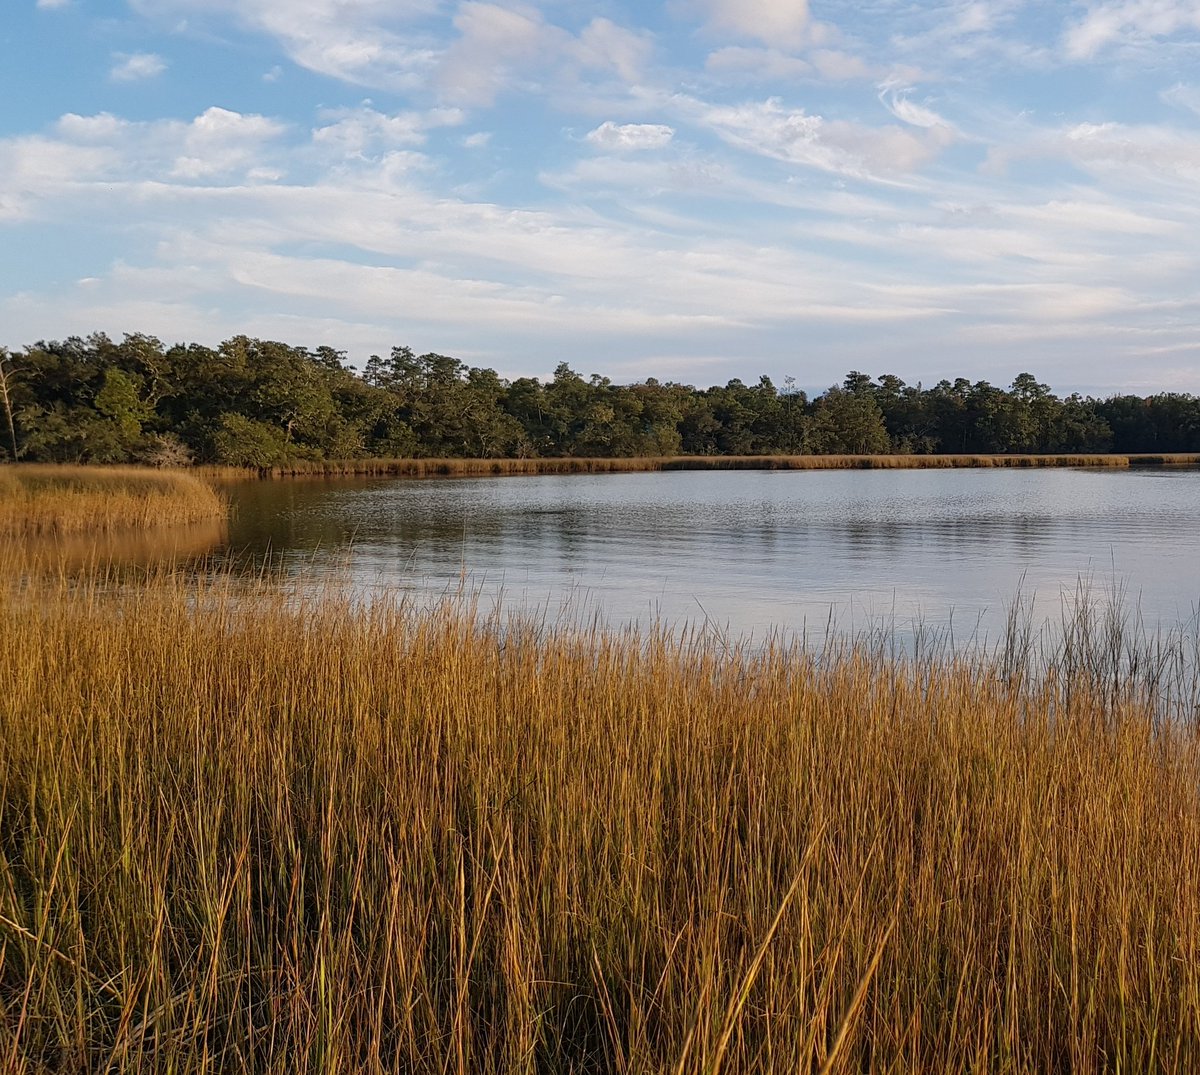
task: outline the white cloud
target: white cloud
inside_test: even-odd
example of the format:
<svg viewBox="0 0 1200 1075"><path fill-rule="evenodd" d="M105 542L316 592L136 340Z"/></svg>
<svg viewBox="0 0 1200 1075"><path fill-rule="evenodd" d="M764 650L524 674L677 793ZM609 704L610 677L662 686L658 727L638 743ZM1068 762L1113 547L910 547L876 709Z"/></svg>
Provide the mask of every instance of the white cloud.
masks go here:
<svg viewBox="0 0 1200 1075"><path fill-rule="evenodd" d="M66 192L118 170L120 163L119 154L105 146L78 145L47 137L33 136L0 141L0 223L31 219L46 203L52 203Z"/></svg>
<svg viewBox="0 0 1200 1075"><path fill-rule="evenodd" d="M245 27L268 34L278 40L293 62L310 70L358 85L379 86L395 90L409 89L424 83L436 64L441 47L433 38L417 29L422 19L438 12L439 0L128 0L142 14L174 22L181 18L231 17Z"/></svg>
<svg viewBox="0 0 1200 1075"><path fill-rule="evenodd" d="M861 58L842 51L827 49L818 49L809 54L812 63L822 77L831 81L848 81L873 77L873 69Z"/></svg>
<svg viewBox="0 0 1200 1075"><path fill-rule="evenodd" d="M710 53L706 60L706 71L726 81L770 83L797 81L813 76L814 68L807 61L772 48L740 46L725 46Z"/></svg>
<svg viewBox="0 0 1200 1075"><path fill-rule="evenodd" d="M1178 82L1176 85L1162 92L1160 96L1163 101L1173 106L1187 110L1200 115L1200 87Z"/></svg>
<svg viewBox="0 0 1200 1075"><path fill-rule="evenodd" d="M113 58L114 63L110 71L110 78L115 81L124 82L136 81L156 77L166 70L167 64L161 56L151 53L114 53Z"/></svg>
<svg viewBox="0 0 1200 1075"><path fill-rule="evenodd" d="M961 79L940 84L908 71L883 84L893 38L887 24L825 48L804 5L791 7L791 36L766 37L768 4L706 3L703 10L726 35L700 72L658 64L670 43L589 14L569 32L549 22L549 1L448 4L433 31L433 6L368 0L130 0L197 25L209 11L277 36L292 59L337 77L419 91L380 99L415 104L330 109L299 125L218 108L188 119L134 122L110 115L68 115L39 136L0 139L0 222L52 219L82 235L69 279L89 278L83 303L76 286L0 301L8 331L28 333L137 328L177 337L246 331L368 349L423 334L429 346L502 358L506 351L549 370L554 352L607 363L604 351L659 354L732 351L790 363L798 328L827 361L858 365L853 349L878 355L878 367L919 374L928 353L969 354L968 363L1009 362L1012 347L1046 344L1048 378L1060 351L1099 356L1194 353L1195 306L1170 307L1200 276L1200 214L1190 196L1200 175L1200 140L1190 116L1174 113L1175 123L1078 123L1079 115L1102 116L1100 96L1050 130L1002 112L981 64L977 87ZM543 122L589 134L556 146L541 188L528 181L539 167L508 143L505 123L475 121L443 138L431 132L467 122L463 108L528 91L570 118ZM1015 2L934 2L953 33L908 58L948 70L966 55L1001 56L995 40ZM1060 166L1026 168L1002 181L952 160L926 168L955 138L994 145L994 161L1045 157ZM1197 90L1181 82L1160 95L1173 106L1197 111ZM120 265L106 263L112 243L87 240L120 233ZM913 11L908 0L877 0L871 10ZM757 80L783 83L743 94L724 88ZM428 109L438 86L461 107ZM857 78L872 86L824 87L818 81ZM710 90L716 103L690 96L689 80ZM866 123L876 95L891 114ZM624 343L587 350L592 335Z"/></svg>
<svg viewBox="0 0 1200 1075"><path fill-rule="evenodd" d="M121 171L127 176L152 176L162 179L200 180L239 179L258 169L258 176L266 175L273 143L286 131L285 125L271 118L211 107L190 122L172 120L133 122L105 113L88 116L67 113L54 125L58 140L52 143L61 151L77 153L89 148L92 152L93 169L102 165L110 171Z"/></svg>
<svg viewBox="0 0 1200 1075"><path fill-rule="evenodd" d="M56 131L70 141L91 144L116 143L126 131L132 129L135 125L110 113L104 112L89 116L83 116L73 113L68 113L62 116L56 125Z"/></svg>
<svg viewBox="0 0 1200 1075"><path fill-rule="evenodd" d="M313 131L314 143L341 156L367 156L399 147L424 145L429 129L457 125L463 122L465 116L459 109L437 109L427 112L382 113L365 104L359 108L329 111L323 115L324 124Z"/></svg>
<svg viewBox="0 0 1200 1075"><path fill-rule="evenodd" d="M927 315L928 311L881 302L868 286L846 289L825 261L788 245L698 232L696 221L683 221L677 232L606 220L590 210L527 211L422 192L389 155L377 161L334 162L309 185L217 185L205 174L187 175L175 165L179 147L226 148L242 134L269 139L279 128L266 119L210 110L190 124L143 124L108 116L65 116L41 150L39 172L27 170L41 199L56 201L59 219L119 220L136 211L141 236L160 238L152 253L125 252L139 263L106 268L84 259L75 270L99 279L91 306L72 304L72 318L92 316L112 304L91 327L110 327L119 313L144 317L137 328L177 335L217 306L229 330L254 331L263 307L277 326L291 317L310 317L317 301L330 324L421 325L449 348L466 325L486 326L478 340L538 341L546 355L578 340L578 325L587 323L596 335L699 340L717 330L739 333L753 323L793 319L829 322L876 322ZM387 264L360 264L354 257L318 259L285 252L306 241L356 249ZM299 167L308 149L302 142L279 156L283 169ZM14 324L31 324L33 305L5 304ZM47 173L74 178L54 191L40 182ZM80 154L105 154L81 172ZM0 160L13 147L0 141Z"/></svg>
<svg viewBox="0 0 1200 1075"><path fill-rule="evenodd" d="M1068 25L1063 42L1066 55L1073 60L1091 60L1108 47L1120 44L1141 44L1155 39L1169 37L1186 30L1200 30L1200 4L1193 0L1116 0L1116 2L1089 3L1085 16Z"/></svg>
<svg viewBox="0 0 1200 1075"><path fill-rule="evenodd" d="M775 48L743 46L725 46L709 54L706 61L706 71L717 80L726 83L751 83L774 84L821 79L834 82L873 78L875 70L860 57L839 50L819 49L808 51L804 58Z"/></svg>
<svg viewBox="0 0 1200 1075"><path fill-rule="evenodd" d="M648 30L624 27L603 16L591 19L576 35L547 20L542 10L545 0L507 2L428 0L127 0L134 9L171 27L194 27L206 20L228 20L275 38L294 64L357 85L403 92L435 90L453 104L487 107L509 89L536 90L553 84L555 91L579 89L585 79L610 78L634 87L646 77L654 52L654 35ZM270 82L280 77L278 66L263 76ZM587 96L587 87L571 99Z"/></svg>
<svg viewBox="0 0 1200 1075"><path fill-rule="evenodd" d="M1046 31L1036 27L1031 38L1025 16L1038 6L1045 7L1045 18L1054 18L1055 4L1036 5L1030 0L926 0L916 5L904 0L874 0L870 19L887 23L890 32L876 46L877 66L888 66L900 59L918 66L927 76L965 78L976 84L998 67L1010 70L1049 67L1056 59L1046 42ZM1057 6L1066 9L1066 3Z"/></svg>
<svg viewBox="0 0 1200 1075"><path fill-rule="evenodd" d="M1035 131L1014 144L994 147L989 154L988 166L991 171L1002 173L1011 161L1036 158L1065 160L1109 182L1146 189L1183 184L1190 186L1200 180L1200 135L1160 125L1138 125L1109 122L1105 123L1078 123L1056 129Z"/></svg>
<svg viewBox="0 0 1200 1075"><path fill-rule="evenodd" d="M453 22L459 36L447 51L441 62L438 81L445 96L456 103L489 106L523 69L546 51L547 41L562 34L544 22L536 9L520 5L506 6L472 0L462 5Z"/></svg>
<svg viewBox="0 0 1200 1075"><path fill-rule="evenodd" d="M691 0L692 6L700 11L714 31L758 40L770 46L792 47L810 42L813 28L807 0Z"/></svg>
<svg viewBox="0 0 1200 1075"><path fill-rule="evenodd" d="M954 137L945 127L932 128L919 134L898 126L870 127L842 120L832 120L797 109L787 109L778 98L732 106L703 106L698 120L729 143L743 149L786 162L861 179L874 179L915 171L938 154Z"/></svg>
<svg viewBox="0 0 1200 1075"><path fill-rule="evenodd" d="M516 91L541 96L559 108L575 108L594 114L638 95L653 53L653 38L649 33L631 31L603 18L592 19L577 36L545 20L538 8L525 4L496 4L475 0L462 3L452 22L458 35L442 55L434 82L442 97L459 106L490 107L501 94Z"/></svg>
<svg viewBox="0 0 1200 1075"><path fill-rule="evenodd" d="M71 0L37 0L36 7L41 10L51 10L65 8L71 3Z"/></svg>
<svg viewBox="0 0 1200 1075"><path fill-rule="evenodd" d="M951 26L956 35L966 35L978 33L989 33L995 29L998 21L996 5L985 0L970 0L953 14Z"/></svg>
<svg viewBox="0 0 1200 1075"><path fill-rule="evenodd" d="M634 83L643 78L653 52L653 37L647 32L636 32L619 26L605 18L597 18L587 25L570 47L570 52L581 66L589 70L612 71L628 83Z"/></svg>
<svg viewBox="0 0 1200 1075"><path fill-rule="evenodd" d="M283 133L284 126L277 121L258 115L248 115L212 106L184 128L180 152L171 170L171 175L187 179L210 178L262 167L261 155L265 145Z"/></svg>
<svg viewBox="0 0 1200 1075"><path fill-rule="evenodd" d="M1139 126L1116 123L1082 123L1064 130L1060 145L1063 151L1075 161L1089 167L1150 175L1170 175L1190 181L1200 179L1200 138L1157 126Z"/></svg>
<svg viewBox="0 0 1200 1075"><path fill-rule="evenodd" d="M950 129L951 125L939 114L926 106L913 102L904 92L893 92L889 94L885 91L880 94L880 99L891 114L909 125L925 129L942 128Z"/></svg>
<svg viewBox="0 0 1200 1075"><path fill-rule="evenodd" d="M540 180L550 188L569 192L576 203L599 195L619 197L624 208L655 228L681 234L696 231L697 220L662 195L683 194L690 200L699 197L726 204L719 214L710 214L706 227L710 233L740 234L743 230L738 211L740 206L752 206L756 213L772 208L783 211L787 221L794 221L802 214L810 220L869 219L878 227L882 222L903 220L906 216L880 191L850 191L837 185L777 181L757 176L739 168L732 161L713 155L700 156L693 151L667 155L601 155L579 159L569 170L541 173ZM653 202L637 202L638 192L652 196ZM814 234L806 224L806 236Z"/></svg>
<svg viewBox="0 0 1200 1075"><path fill-rule="evenodd" d="M586 135L586 139L590 144L600 149L610 151L635 151L659 149L664 147L672 141L675 131L669 126L657 124L629 124L619 125L611 121L606 121Z"/></svg>

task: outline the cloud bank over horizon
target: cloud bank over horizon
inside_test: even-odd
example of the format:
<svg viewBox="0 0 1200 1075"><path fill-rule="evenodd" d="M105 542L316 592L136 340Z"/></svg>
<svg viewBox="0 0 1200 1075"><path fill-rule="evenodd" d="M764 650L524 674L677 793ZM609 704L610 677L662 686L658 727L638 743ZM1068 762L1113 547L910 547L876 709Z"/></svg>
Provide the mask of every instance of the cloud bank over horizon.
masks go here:
<svg viewBox="0 0 1200 1075"><path fill-rule="evenodd" d="M0 347L98 330L213 343L236 332L345 349L355 363L401 342L496 368L506 375L548 375L559 361L626 382L651 376L700 384L767 375L820 389L853 368L928 383L956 375L1004 384L1025 369L1062 391L1200 391L1200 77L1200 6L1181 0L1092 0L1067 6L1032 0L942 0L917 7L897 0L668 0L663 4L419 0L17 0L0 33L7 57L0 122L0 233L11 255L0 268Z"/></svg>

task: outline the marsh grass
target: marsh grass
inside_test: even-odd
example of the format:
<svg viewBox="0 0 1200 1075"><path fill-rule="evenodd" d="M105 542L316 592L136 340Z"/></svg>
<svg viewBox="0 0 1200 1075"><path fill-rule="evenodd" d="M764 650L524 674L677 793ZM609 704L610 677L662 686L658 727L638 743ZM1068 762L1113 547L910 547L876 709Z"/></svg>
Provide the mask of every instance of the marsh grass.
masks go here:
<svg viewBox="0 0 1200 1075"><path fill-rule="evenodd" d="M25 538L106 533L194 523L225 517L227 505L209 483L194 474L127 467L104 467L32 465L0 465L0 538Z"/></svg>
<svg viewBox="0 0 1200 1075"><path fill-rule="evenodd" d="M961 656L935 647L917 662L890 656L884 645L831 644L821 653L767 643L751 650L710 634L632 633L504 623L452 602L429 611L388 596L364 606L167 573L126 590L34 578L0 596L0 1070L7 1072L604 1072L633 1073L1194 1071L1200 1063L1200 742L1182 639L1148 640L1122 615L1096 615L1052 644L1015 628L1004 651Z"/></svg>
<svg viewBox="0 0 1200 1075"><path fill-rule="evenodd" d="M1134 455L1098 454L1059 454L1055 455L849 455L703 456L604 458L563 457L518 459L410 459L296 460L284 465L255 471L228 467L200 467L198 472L215 478L237 478L252 474L269 477L318 476L394 476L415 477L618 473L687 470L783 470L1079 467L1200 466L1200 455L1182 454Z"/></svg>

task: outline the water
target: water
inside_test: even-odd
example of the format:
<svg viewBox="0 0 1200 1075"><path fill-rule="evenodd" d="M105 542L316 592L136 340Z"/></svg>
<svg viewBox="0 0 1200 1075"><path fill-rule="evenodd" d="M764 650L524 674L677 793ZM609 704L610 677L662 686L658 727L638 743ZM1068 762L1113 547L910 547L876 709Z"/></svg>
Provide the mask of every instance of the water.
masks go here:
<svg viewBox="0 0 1200 1075"><path fill-rule="evenodd" d="M243 483L231 488L235 509L226 552L240 558L273 553L285 568L333 578L360 591L395 585L432 596L466 587L488 604L580 620L596 614L608 623L708 624L744 638L781 630L815 636L883 627L902 637L932 630L957 642L998 637L1017 593L1041 618L1058 619L1084 582L1095 601L1119 595L1154 631L1194 621L1200 601L1200 471L1095 469L1029 470L963 470L688 472L431 480L351 479Z"/></svg>

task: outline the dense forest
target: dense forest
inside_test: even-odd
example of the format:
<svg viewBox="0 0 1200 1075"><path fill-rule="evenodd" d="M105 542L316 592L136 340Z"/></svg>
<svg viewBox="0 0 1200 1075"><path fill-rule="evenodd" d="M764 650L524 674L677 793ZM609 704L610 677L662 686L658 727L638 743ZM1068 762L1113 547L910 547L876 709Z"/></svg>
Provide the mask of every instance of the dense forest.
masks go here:
<svg viewBox="0 0 1200 1075"><path fill-rule="evenodd" d="M1006 388L960 378L924 388L887 373L876 378L857 371L816 397L764 377L701 389L653 379L621 386L600 375L585 377L561 363L551 379L504 379L491 369L470 367L455 358L398 347L356 372L332 347L310 349L239 336L212 348L196 344L165 345L151 337L133 333L119 342L98 334L0 351L0 458L60 462L184 464L192 462L268 468L292 460L368 457L483 457L917 453L1200 452L1200 397L1189 394L1060 398L1026 372Z"/></svg>

